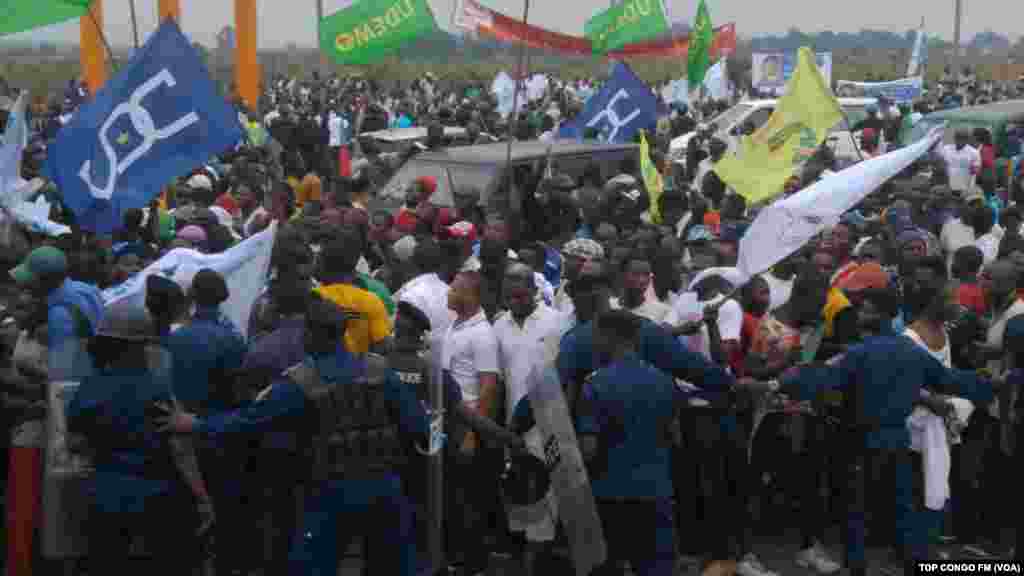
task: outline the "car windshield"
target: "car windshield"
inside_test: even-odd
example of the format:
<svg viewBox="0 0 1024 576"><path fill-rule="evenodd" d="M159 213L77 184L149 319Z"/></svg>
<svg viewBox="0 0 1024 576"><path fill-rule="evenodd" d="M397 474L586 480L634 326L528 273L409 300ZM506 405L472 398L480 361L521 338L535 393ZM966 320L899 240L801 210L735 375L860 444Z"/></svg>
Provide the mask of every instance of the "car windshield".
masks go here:
<svg viewBox="0 0 1024 576"><path fill-rule="evenodd" d="M717 126L718 130L727 130L754 107L749 104L745 104L741 103L734 106L713 119L712 122Z"/></svg>

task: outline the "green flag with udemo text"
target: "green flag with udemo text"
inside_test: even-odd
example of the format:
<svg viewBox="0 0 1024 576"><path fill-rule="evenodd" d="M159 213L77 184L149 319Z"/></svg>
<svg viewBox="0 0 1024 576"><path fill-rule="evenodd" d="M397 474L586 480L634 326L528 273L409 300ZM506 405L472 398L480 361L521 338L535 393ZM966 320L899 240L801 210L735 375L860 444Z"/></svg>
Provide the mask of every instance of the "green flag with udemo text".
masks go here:
<svg viewBox="0 0 1024 576"><path fill-rule="evenodd" d="M625 0L624 2L596 15L585 23L584 36L591 40L593 53L601 54L621 48L627 44L645 41L666 32L669 28L662 0Z"/></svg>
<svg viewBox="0 0 1024 576"><path fill-rule="evenodd" d="M339 64L369 64L382 58L427 33L438 29L427 0L360 0L351 6L321 20L319 30L321 50Z"/></svg>
<svg viewBox="0 0 1024 576"><path fill-rule="evenodd" d="M91 0L2 0L0 4L0 36L22 32L62 22L85 15Z"/></svg>

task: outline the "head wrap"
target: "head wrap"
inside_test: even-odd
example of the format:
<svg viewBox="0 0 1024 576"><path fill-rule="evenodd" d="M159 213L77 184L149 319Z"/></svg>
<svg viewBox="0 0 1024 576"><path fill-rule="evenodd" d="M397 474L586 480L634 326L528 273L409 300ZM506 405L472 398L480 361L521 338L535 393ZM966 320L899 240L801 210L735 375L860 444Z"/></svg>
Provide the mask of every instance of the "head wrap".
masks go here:
<svg viewBox="0 0 1024 576"><path fill-rule="evenodd" d="M603 259L605 255L603 247L597 242L591 239L583 238L577 238L570 241L563 246L562 253L566 256L571 256L580 258L586 260L598 260Z"/></svg>

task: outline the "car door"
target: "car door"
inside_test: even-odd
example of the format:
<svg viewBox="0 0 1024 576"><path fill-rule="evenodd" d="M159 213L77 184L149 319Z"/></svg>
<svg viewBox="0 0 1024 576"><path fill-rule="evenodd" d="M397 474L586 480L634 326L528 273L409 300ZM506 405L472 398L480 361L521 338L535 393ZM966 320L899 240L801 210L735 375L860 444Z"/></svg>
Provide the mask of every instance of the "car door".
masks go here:
<svg viewBox="0 0 1024 576"><path fill-rule="evenodd" d="M740 140L742 127L748 123L753 125L755 131L761 128L768 120L774 111L774 104L756 107L747 114L736 121L733 125L729 127L723 138L729 146L729 151L734 152L738 149Z"/></svg>

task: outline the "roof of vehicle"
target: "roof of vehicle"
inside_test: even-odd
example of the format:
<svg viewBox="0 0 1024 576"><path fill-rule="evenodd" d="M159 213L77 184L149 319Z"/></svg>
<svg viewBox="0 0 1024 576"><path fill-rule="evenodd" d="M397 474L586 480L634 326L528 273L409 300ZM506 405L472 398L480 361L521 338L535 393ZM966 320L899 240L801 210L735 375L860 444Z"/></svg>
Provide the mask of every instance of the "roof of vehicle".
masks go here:
<svg viewBox="0 0 1024 576"><path fill-rule="evenodd" d="M511 148L511 162L519 162L545 158L550 150L553 155L573 155L604 151L634 150L639 146L635 144L607 144L594 141L582 142L565 140L549 142L539 141L531 141L513 142ZM419 161L431 161L468 164L504 165L508 156L508 143L493 143L479 145L447 148L439 150L423 152L415 158Z"/></svg>
<svg viewBox="0 0 1024 576"><path fill-rule="evenodd" d="M359 135L362 138L371 138L382 141L389 142L394 142L423 139L427 137L427 127L423 126L399 128L392 128L370 132L364 132ZM466 131L465 128L457 127L444 127L444 135L447 137L455 137L464 135Z"/></svg>
<svg viewBox="0 0 1024 576"><path fill-rule="evenodd" d="M997 102L983 105L966 107L940 111L927 115L928 120L956 119L968 121L989 122L996 122L1007 119L1015 119L1024 118L1024 99Z"/></svg>
<svg viewBox="0 0 1024 576"><path fill-rule="evenodd" d="M877 103L877 98L849 98L843 97L837 99L841 106L864 106ZM772 106L776 105L779 99L758 99L739 102L739 104L750 105L755 107Z"/></svg>

